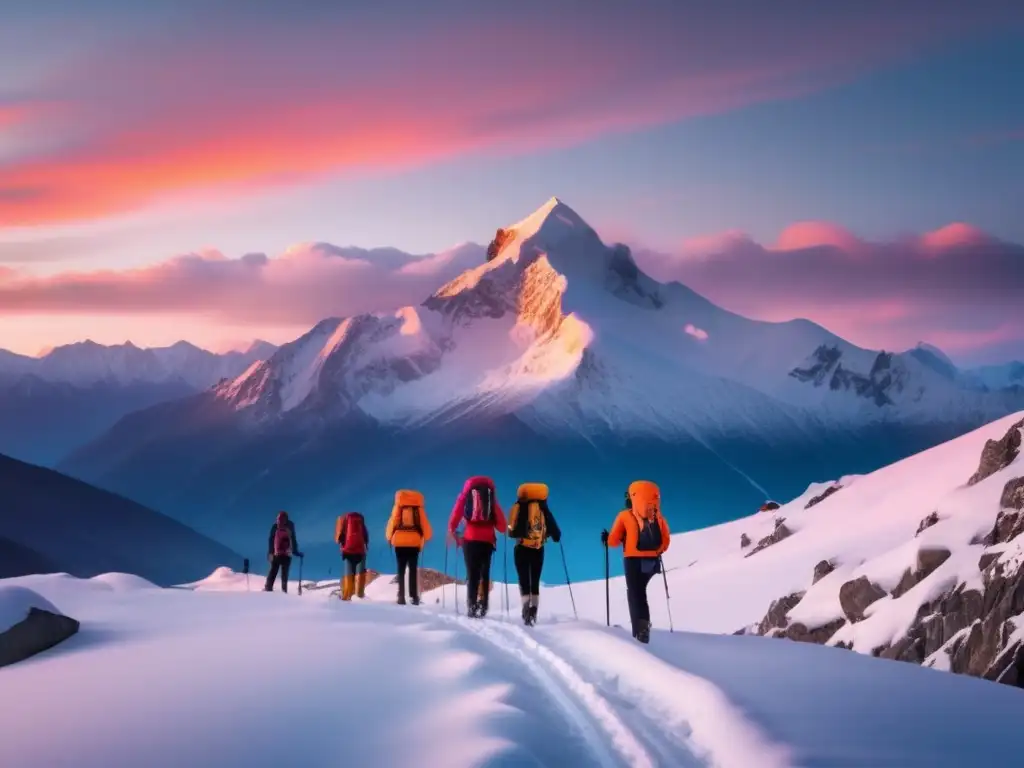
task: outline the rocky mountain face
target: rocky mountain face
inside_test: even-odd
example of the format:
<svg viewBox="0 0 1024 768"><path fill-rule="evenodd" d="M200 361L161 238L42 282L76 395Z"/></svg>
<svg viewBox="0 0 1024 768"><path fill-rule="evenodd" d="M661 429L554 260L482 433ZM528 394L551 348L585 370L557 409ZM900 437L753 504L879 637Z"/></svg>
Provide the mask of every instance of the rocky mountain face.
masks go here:
<svg viewBox="0 0 1024 768"><path fill-rule="evenodd" d="M842 638L845 627L863 622L879 601L898 600L917 588L927 589L927 599L922 600L905 633L889 642L881 642L871 650L872 655L971 675L1024 688L1024 475L1011 477L1003 485L997 509L991 510L991 528L970 540L969 547L976 555L975 571L951 580L948 573L937 580L937 570L953 555L949 547L925 546L918 548L914 567L908 567L894 587L888 590L865 575L843 582L838 594L843 616L814 627L790 620L789 615L805 598L805 590L777 598L758 625L737 632L851 648L850 643ZM964 481L971 487L1010 467L1020 454L1024 428L1023 420L1012 425L1001 439L986 442L976 472ZM761 540L749 556L787 537L785 520L776 520L776 535ZM834 570L835 564L825 559L816 566L810 582L813 586ZM936 512L922 518L915 536L943 522Z"/></svg>

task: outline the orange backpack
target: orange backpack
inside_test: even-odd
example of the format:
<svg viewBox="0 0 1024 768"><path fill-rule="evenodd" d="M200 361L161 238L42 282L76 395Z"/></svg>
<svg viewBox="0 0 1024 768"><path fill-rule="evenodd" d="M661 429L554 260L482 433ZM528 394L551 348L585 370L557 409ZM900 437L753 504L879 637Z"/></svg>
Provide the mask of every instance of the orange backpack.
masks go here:
<svg viewBox="0 0 1024 768"><path fill-rule="evenodd" d="M424 507L424 497L419 491L403 489L396 492L392 514L397 516L396 523L392 531L414 531L421 535L423 534L422 525L420 519L420 514Z"/></svg>

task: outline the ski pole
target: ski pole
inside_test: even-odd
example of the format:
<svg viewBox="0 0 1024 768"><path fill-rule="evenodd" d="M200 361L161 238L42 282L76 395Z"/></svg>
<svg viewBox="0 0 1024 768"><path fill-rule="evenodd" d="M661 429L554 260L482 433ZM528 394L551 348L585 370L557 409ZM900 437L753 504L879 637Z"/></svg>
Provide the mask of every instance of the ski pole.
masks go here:
<svg viewBox="0 0 1024 768"><path fill-rule="evenodd" d="M250 591L250 562L248 558L244 558L243 563L243 572L246 576L246 580L247 592Z"/></svg>
<svg viewBox="0 0 1024 768"><path fill-rule="evenodd" d="M456 554L454 568L454 576L455 580L454 584L455 590L455 606L457 615L460 614L458 591L458 575L459 567L458 551ZM457 538L456 540L456 550L459 549Z"/></svg>
<svg viewBox="0 0 1024 768"><path fill-rule="evenodd" d="M661 556L659 554L659 564L663 577L668 615L670 627L670 633L674 631L673 623L672 619L670 597L667 581L667 577Z"/></svg>
<svg viewBox="0 0 1024 768"><path fill-rule="evenodd" d="M299 570L299 574L298 595L301 596L302 594L303 583L302 578L303 566L304 560L304 556L300 553L298 555L300 562Z"/></svg>
<svg viewBox="0 0 1024 768"><path fill-rule="evenodd" d="M445 542L444 561L444 579L442 585L442 609L446 609L446 595L448 572L448 555L449 545L447 541Z"/></svg>
<svg viewBox="0 0 1024 768"><path fill-rule="evenodd" d="M569 575L564 547L559 539L559 546L563 562L563 566L573 608L574 612L574 617L578 622L578 615L572 589L571 582Z"/></svg>
<svg viewBox="0 0 1024 768"><path fill-rule="evenodd" d="M610 574L609 549L606 538L604 542L605 556L605 575L606 597L606 625L610 627Z"/></svg>

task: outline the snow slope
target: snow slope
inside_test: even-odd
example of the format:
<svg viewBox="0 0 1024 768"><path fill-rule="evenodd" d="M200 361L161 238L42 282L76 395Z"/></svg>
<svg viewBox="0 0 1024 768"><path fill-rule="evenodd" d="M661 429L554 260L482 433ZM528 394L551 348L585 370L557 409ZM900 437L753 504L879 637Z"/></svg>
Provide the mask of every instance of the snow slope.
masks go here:
<svg viewBox="0 0 1024 768"><path fill-rule="evenodd" d="M3 672L4 690L15 692L19 705L0 718L0 764L24 767L291 765L460 766L560 765L761 767L858 765L949 766L1002 763L1014 753L1012 734L1024 713L1024 700L1008 687L865 658L837 650L754 638L655 633L650 646L640 647L621 631L585 622L545 622L529 631L498 616L473 622L432 605L419 608L324 599L320 591L302 597L246 591L242 581L223 570L212 578L222 590L162 589L113 577L109 582L37 575L2 582L33 590L83 622L75 638ZM912 723L899 715L913 709ZM62 738L51 738L58 723Z"/></svg>

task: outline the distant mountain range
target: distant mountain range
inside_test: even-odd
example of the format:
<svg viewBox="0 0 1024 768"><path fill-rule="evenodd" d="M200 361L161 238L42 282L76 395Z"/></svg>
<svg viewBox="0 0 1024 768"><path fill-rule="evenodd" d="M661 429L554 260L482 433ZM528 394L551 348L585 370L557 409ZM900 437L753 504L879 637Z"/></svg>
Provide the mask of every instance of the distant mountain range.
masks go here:
<svg viewBox="0 0 1024 768"><path fill-rule="evenodd" d="M3 490L3 502L0 506L0 578L36 573L64 572L83 578L109 572L125 572L139 575L162 586L185 583L208 574L219 565L239 567L241 556L178 522L134 502L47 469L28 464L0 455L0 486Z"/></svg>
<svg viewBox="0 0 1024 768"><path fill-rule="evenodd" d="M166 348L143 349L129 343L109 347L87 341L55 348L42 357L33 358L0 350L0 452L34 463L51 466L72 451L102 434L126 414L207 389L225 378L234 379L255 361L269 357L277 349L267 342L257 341L244 352L212 353L183 341Z"/></svg>
<svg viewBox="0 0 1024 768"><path fill-rule="evenodd" d="M795 497L813 480L854 472L867 472L1024 407L1024 389L993 374L962 373L937 349L925 345L900 353L860 349L806 319L780 323L757 322L720 308L679 283L659 284L640 270L626 245L605 245L591 227L565 204L553 198L529 217L498 232L485 261L442 287L418 305L389 312L323 320L306 334L212 389L133 413L60 465L65 471L157 507L236 547L255 547L273 510L287 507L299 521L304 542L320 542L324 569L335 550L330 538L332 517L348 508L362 509L381 529L396 487L417 487L426 492L432 509L443 513L467 474L492 474L506 505L512 488L527 480L543 480L553 485L552 504L568 537L589 536L576 547L579 569L596 568L599 547L594 536L617 509L627 482L642 476L659 482L680 526L692 528L745 514L769 497ZM426 560L439 563L439 548Z"/></svg>

